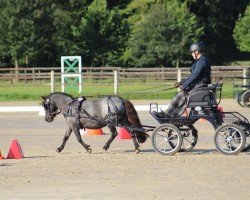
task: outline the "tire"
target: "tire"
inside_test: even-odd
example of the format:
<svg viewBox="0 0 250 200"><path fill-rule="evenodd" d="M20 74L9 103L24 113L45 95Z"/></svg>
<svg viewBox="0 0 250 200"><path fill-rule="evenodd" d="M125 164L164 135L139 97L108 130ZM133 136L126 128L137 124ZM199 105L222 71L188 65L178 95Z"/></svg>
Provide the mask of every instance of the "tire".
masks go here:
<svg viewBox="0 0 250 200"><path fill-rule="evenodd" d="M244 130L239 126L235 124L226 124L217 128L216 131L214 138L214 142L217 150L222 153L226 155L233 155L237 154L243 150L245 146L246 142L246 135Z"/></svg>
<svg viewBox="0 0 250 200"><path fill-rule="evenodd" d="M246 152L250 150L250 135L247 135L246 138L246 144L243 150L243 152Z"/></svg>
<svg viewBox="0 0 250 200"><path fill-rule="evenodd" d="M242 95L242 102L245 108L246 107L250 107L250 90L246 90Z"/></svg>
<svg viewBox="0 0 250 200"><path fill-rule="evenodd" d="M242 90L244 91L240 91L237 95L236 100L237 98L237 102L240 106L244 107L243 100L242 102L242 97L243 93L247 90Z"/></svg>
<svg viewBox="0 0 250 200"><path fill-rule="evenodd" d="M237 100L237 103L242 107L244 107L244 105L242 101L243 100Z"/></svg>
<svg viewBox="0 0 250 200"><path fill-rule="evenodd" d="M154 131L152 135L152 143L154 150L162 155L173 155L180 150L183 140L182 135L179 129L175 126L171 124L164 124L162 125L157 127Z"/></svg>
<svg viewBox="0 0 250 200"><path fill-rule="evenodd" d="M183 131L181 131L183 138L183 143L180 150L178 151L182 152L186 152L190 151L194 148L197 143L198 139L198 133L196 129L192 130L192 127L191 129Z"/></svg>

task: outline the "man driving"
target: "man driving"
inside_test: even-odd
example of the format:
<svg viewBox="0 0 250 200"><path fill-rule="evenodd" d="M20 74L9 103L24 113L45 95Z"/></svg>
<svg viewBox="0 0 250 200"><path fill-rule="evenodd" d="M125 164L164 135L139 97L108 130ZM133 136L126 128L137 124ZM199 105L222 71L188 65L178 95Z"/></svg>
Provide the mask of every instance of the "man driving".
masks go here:
<svg viewBox="0 0 250 200"><path fill-rule="evenodd" d="M188 94L198 88L204 87L208 87L206 86L211 83L211 67L207 59L204 55L204 45L201 43L194 43L190 45L189 51L191 52L192 56L195 60L191 67L190 71L191 73L188 78L180 82L178 82L174 84L175 86L180 88L182 90L181 91L177 93L170 103L166 111L165 112L166 115L170 117L178 117L182 115L186 108L185 104Z"/></svg>

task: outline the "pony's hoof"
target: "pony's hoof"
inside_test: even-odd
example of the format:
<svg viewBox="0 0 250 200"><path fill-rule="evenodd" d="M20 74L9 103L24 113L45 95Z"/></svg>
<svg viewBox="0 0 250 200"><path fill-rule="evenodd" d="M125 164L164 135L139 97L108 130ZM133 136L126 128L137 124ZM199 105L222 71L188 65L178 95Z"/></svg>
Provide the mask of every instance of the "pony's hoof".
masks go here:
<svg viewBox="0 0 250 200"><path fill-rule="evenodd" d="M61 151L58 147L55 151L58 153L62 152Z"/></svg>
<svg viewBox="0 0 250 200"><path fill-rule="evenodd" d="M106 152L108 149L107 147L103 147L103 149L102 150Z"/></svg>
<svg viewBox="0 0 250 200"><path fill-rule="evenodd" d="M135 152L137 154L141 153L140 152L140 149L136 149Z"/></svg>
<svg viewBox="0 0 250 200"><path fill-rule="evenodd" d="M90 148L88 148L87 151L90 155L92 153L92 149Z"/></svg>

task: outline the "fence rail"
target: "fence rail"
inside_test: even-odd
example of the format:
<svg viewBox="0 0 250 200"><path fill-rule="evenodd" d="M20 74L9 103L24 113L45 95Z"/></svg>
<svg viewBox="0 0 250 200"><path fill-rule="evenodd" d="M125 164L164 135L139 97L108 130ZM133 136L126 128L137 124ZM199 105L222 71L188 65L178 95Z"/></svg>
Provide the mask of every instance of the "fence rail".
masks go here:
<svg viewBox="0 0 250 200"><path fill-rule="evenodd" d="M190 73L190 68L129 68L111 67L102 67L98 68L88 67L83 67L81 75L84 80L89 79L93 80L97 80L114 79L114 70L117 70L117 78L119 83L126 82L134 81L138 80L148 82L154 82L176 81L178 78L178 69L180 69L181 73L181 78L186 78ZM48 68L17 68L19 69L11 68L0 68L0 81L8 81L12 84L15 84L16 81L23 81L26 83L32 82L35 83L41 83L42 80L51 80L51 71L55 71L54 72L55 79L61 79L61 68L57 67L52 67ZM250 67L236 66L212 66L212 72L211 72L213 83L219 79L224 79L236 77L245 77L249 75L249 71Z"/></svg>

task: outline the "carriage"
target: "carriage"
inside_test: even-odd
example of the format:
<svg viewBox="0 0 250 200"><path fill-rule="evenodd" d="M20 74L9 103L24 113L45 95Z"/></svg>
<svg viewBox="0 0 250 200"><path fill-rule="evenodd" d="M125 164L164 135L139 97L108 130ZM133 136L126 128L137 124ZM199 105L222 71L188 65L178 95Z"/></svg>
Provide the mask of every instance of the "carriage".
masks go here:
<svg viewBox="0 0 250 200"><path fill-rule="evenodd" d="M186 104L190 110L188 116L172 117L170 118L165 116L164 112L161 111L157 103L150 103L150 113L161 125L155 128L152 135L152 144L156 152L157 152L163 155L172 155L180 151L186 152L192 150L195 146L197 142L198 136L196 129L194 129L193 124L198 120L202 118L210 122L215 130L214 141L217 150L222 153L228 155L237 154L242 151L250 149L249 144L246 144L246 138L250 136L250 125L248 120L244 116L237 112L223 112L218 106L221 100L221 94L223 83L219 83L215 84L212 84L207 87L201 88L193 92L188 96Z"/></svg>
<svg viewBox="0 0 250 200"><path fill-rule="evenodd" d="M243 107L250 107L250 87L249 80L250 82L250 77L234 77L233 80L233 95L239 105Z"/></svg>

